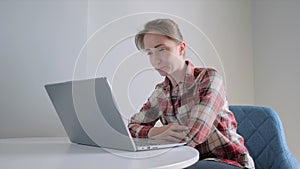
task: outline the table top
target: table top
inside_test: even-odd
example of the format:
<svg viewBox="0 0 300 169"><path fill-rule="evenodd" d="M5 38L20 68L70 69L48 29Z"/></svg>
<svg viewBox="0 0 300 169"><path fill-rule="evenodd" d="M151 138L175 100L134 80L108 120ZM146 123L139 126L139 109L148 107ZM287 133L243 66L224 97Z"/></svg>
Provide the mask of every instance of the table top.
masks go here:
<svg viewBox="0 0 300 169"><path fill-rule="evenodd" d="M197 150L188 146L183 146L172 148L156 150L133 152L94 147L81 145L70 143L69 139L64 137L54 138L24 138L4 139L0 139L0 168L21 169L27 168L34 169L79 169L86 168L91 169L108 168L128 168L132 169L151 168L162 168L166 169L182 168L188 167L198 161L199 157L199 154Z"/></svg>

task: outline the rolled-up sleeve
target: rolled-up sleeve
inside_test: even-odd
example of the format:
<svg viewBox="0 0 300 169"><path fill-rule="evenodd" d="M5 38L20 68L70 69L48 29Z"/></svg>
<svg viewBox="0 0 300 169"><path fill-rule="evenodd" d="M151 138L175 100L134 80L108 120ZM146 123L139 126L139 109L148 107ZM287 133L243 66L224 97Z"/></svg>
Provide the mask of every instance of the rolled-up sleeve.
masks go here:
<svg viewBox="0 0 300 169"><path fill-rule="evenodd" d="M129 130L132 136L132 137L147 138L149 130L154 126L157 121L158 121L161 114L159 111L158 104L158 95L160 94L160 90L156 88L152 94L149 98L148 101L144 104L140 110L140 112L135 114L132 116L128 125Z"/></svg>

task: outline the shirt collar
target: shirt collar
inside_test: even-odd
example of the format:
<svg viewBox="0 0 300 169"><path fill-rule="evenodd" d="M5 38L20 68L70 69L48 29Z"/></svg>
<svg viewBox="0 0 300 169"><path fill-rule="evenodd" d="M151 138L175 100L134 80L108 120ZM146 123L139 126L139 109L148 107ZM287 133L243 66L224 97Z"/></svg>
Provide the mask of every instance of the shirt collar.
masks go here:
<svg viewBox="0 0 300 169"><path fill-rule="evenodd" d="M185 87L188 87L192 85L193 84L194 84L195 79L194 72L194 68L195 70L194 66L190 61L186 60L185 62L187 65L187 67L184 80L185 85L188 85Z"/></svg>

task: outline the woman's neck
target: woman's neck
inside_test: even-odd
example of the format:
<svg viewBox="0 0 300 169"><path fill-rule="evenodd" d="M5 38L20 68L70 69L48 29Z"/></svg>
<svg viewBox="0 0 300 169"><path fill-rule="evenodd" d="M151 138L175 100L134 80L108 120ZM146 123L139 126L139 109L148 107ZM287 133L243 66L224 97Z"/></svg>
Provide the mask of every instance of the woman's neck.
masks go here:
<svg viewBox="0 0 300 169"><path fill-rule="evenodd" d="M171 82L174 87L180 82L184 81L186 71L187 67L186 63L184 61L182 65L177 71L176 71L171 75L169 75L167 76Z"/></svg>

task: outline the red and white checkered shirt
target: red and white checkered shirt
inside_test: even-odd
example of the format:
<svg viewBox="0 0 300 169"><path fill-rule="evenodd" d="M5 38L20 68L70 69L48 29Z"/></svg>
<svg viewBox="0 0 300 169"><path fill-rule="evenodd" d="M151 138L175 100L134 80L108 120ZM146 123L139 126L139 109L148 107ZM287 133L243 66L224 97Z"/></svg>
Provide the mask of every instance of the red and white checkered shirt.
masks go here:
<svg viewBox="0 0 300 169"><path fill-rule="evenodd" d="M246 168L254 168L254 163L247 149L244 145L243 137L236 133L237 123L233 114L228 107L222 78L218 72L211 68L195 68L191 62L186 61L187 67L184 82L181 82L171 90L170 81L166 76L164 82L157 84L154 91L138 113L133 116L128 126L133 137L147 137L149 131L159 119L164 126L171 123L188 126L190 130L188 133L188 145L194 147L199 151L201 160L214 160Z"/></svg>

